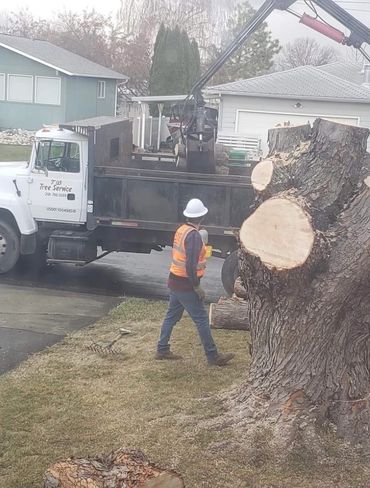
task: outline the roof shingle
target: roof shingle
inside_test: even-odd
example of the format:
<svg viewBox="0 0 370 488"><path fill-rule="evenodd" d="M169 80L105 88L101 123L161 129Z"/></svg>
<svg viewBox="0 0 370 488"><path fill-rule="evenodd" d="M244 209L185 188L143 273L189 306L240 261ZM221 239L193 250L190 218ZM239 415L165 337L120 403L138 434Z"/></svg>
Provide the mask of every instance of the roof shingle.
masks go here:
<svg viewBox="0 0 370 488"><path fill-rule="evenodd" d="M318 100L356 102L370 101L370 89L345 80L312 66L303 66L293 69L229 83L208 88L207 92L211 93L228 94L259 97L307 99Z"/></svg>
<svg viewBox="0 0 370 488"><path fill-rule="evenodd" d="M15 36L4 34L0 34L0 47L7 49L46 65L71 76L93 77L111 79L127 79L127 76L100 65L85 58L64 49L46 41L34 40L28 38Z"/></svg>
<svg viewBox="0 0 370 488"><path fill-rule="evenodd" d="M339 61L324 65L318 67L319 70L338 77L344 80L360 85L365 82L365 77L362 64L346 63Z"/></svg>

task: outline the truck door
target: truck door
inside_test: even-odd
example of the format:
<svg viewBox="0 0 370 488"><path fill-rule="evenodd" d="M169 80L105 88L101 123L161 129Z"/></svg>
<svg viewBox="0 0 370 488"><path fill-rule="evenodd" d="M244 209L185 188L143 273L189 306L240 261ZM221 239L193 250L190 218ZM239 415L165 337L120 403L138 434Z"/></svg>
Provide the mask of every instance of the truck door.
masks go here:
<svg viewBox="0 0 370 488"><path fill-rule="evenodd" d="M84 183L83 166L81 162L81 148L78 142L50 140L38 140L36 148L35 163L29 178L29 203L33 217L38 220L69 222L86 222L86 209L83 213L84 191Z"/></svg>

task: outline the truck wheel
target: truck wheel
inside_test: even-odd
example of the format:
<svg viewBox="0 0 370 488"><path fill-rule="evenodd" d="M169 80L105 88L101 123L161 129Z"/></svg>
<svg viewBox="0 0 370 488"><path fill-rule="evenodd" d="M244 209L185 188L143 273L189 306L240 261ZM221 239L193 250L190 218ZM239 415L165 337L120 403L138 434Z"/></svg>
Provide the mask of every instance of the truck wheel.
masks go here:
<svg viewBox="0 0 370 488"><path fill-rule="evenodd" d="M11 225L4 221L0 221L0 274L5 273L12 269L18 260L20 253L20 245L19 238L16 231Z"/></svg>
<svg viewBox="0 0 370 488"><path fill-rule="evenodd" d="M226 258L223 264L222 269L221 276L223 285L225 290L230 297L234 292L234 286L235 282L239 275L238 251L234 251Z"/></svg>

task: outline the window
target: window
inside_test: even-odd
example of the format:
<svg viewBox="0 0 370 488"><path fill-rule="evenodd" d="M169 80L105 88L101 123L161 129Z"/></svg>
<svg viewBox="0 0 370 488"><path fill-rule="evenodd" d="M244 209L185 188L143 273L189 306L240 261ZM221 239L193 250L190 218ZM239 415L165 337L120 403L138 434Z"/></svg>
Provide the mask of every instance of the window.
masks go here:
<svg viewBox="0 0 370 488"><path fill-rule="evenodd" d="M10 101L22 102L26 102L33 103L33 77L26 75L18 75L8 74L8 94L7 99Z"/></svg>
<svg viewBox="0 0 370 488"><path fill-rule="evenodd" d="M36 158L36 168L41 169L46 169L49 171L76 173L80 173L80 156L79 145L75 143L44 140L38 143Z"/></svg>
<svg viewBox="0 0 370 488"><path fill-rule="evenodd" d="M102 99L106 98L105 97L106 86L106 82L104 81L98 81L97 90L98 88L97 98Z"/></svg>
<svg viewBox="0 0 370 488"><path fill-rule="evenodd" d="M0 100L5 100L5 74L0 74Z"/></svg>
<svg viewBox="0 0 370 488"><path fill-rule="evenodd" d="M61 79L56 77L35 77L35 103L42 104L56 105L60 105L61 101Z"/></svg>

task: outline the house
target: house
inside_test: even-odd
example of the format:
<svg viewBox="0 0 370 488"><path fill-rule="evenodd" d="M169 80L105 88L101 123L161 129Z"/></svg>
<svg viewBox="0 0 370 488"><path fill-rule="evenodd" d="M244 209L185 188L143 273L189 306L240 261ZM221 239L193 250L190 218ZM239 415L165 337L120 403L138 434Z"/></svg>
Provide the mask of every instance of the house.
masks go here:
<svg viewBox="0 0 370 488"><path fill-rule="evenodd" d="M102 115L116 115L117 95L117 83L127 80L126 76L91 61L45 41L36 40L4 34L0 34L0 128L19 128L33 130L40 128L44 124L53 124Z"/></svg>
<svg viewBox="0 0 370 488"><path fill-rule="evenodd" d="M263 150L266 154L268 129L284 123L296 125L312 122L319 117L346 124L358 125L370 128L370 72L368 66L364 69L356 65L350 65L338 62L319 67L303 66L293 69L207 88L206 94L214 95L218 94L220 102L219 109L219 134L243 134L261 138Z"/></svg>

